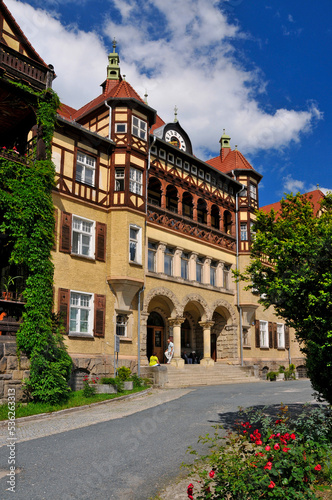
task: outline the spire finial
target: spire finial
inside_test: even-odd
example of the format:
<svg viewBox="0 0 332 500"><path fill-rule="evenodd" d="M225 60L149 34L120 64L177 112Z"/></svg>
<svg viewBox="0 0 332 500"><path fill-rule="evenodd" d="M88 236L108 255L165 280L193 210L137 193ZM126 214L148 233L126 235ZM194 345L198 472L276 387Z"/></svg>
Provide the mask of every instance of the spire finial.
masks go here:
<svg viewBox="0 0 332 500"><path fill-rule="evenodd" d="M317 182L316 187L317 185L317 190L319 190L319 184Z"/></svg>
<svg viewBox="0 0 332 500"><path fill-rule="evenodd" d="M176 105L175 104L174 111L174 122L176 123L178 121L177 117L177 113L178 109Z"/></svg>
<svg viewBox="0 0 332 500"><path fill-rule="evenodd" d="M145 104L148 104L147 97L148 99L148 95L147 90L146 88L144 96L144 100Z"/></svg>
<svg viewBox="0 0 332 500"><path fill-rule="evenodd" d="M117 44L115 37L113 39L113 51L115 54L115 51Z"/></svg>

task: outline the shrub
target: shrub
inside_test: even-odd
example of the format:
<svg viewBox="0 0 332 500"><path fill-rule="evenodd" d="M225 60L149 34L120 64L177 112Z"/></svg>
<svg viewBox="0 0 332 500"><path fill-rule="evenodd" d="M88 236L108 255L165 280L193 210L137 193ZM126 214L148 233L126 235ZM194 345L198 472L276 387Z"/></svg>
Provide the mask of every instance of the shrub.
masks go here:
<svg viewBox="0 0 332 500"><path fill-rule="evenodd" d="M99 383L104 384L108 384L113 386L116 387L116 379L111 377L103 377L102 379L101 377L101 382Z"/></svg>
<svg viewBox="0 0 332 500"><path fill-rule="evenodd" d="M96 386L98 379L98 377L94 378L93 376L90 380L88 376L85 376L83 379L84 388L83 389L83 395L86 397L91 397L95 395L96 393Z"/></svg>
<svg viewBox="0 0 332 500"><path fill-rule="evenodd" d="M118 375L119 379L123 381L127 381L130 380L131 374L131 369L124 366L123 366L118 369Z"/></svg>
<svg viewBox="0 0 332 500"><path fill-rule="evenodd" d="M283 406L277 419L260 412L250 411L241 413L246 419L238 423L235 431L230 431L222 442L217 429L213 438L208 436L199 440L211 443L212 452L208 458L208 468L200 472L201 482L195 497L195 487L190 483L187 493L189 498L203 499L252 500L273 498L275 500L303 500L317 498L314 492L315 486L332 482L331 453L332 424L331 419L331 410L306 410L296 420L290 421L287 407Z"/></svg>
<svg viewBox="0 0 332 500"><path fill-rule="evenodd" d="M273 371L269 371L271 372L268 372L266 376L268 380L272 381L276 381L276 380L278 373Z"/></svg>
<svg viewBox="0 0 332 500"><path fill-rule="evenodd" d="M288 369L285 370L285 380L291 380L296 378L295 375L295 366L294 364L290 364Z"/></svg>

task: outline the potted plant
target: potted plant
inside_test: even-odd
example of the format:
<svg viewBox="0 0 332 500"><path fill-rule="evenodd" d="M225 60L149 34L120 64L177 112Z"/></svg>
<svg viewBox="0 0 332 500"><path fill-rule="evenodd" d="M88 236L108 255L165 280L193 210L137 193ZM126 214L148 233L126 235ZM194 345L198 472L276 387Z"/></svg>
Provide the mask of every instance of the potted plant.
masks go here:
<svg viewBox="0 0 332 500"><path fill-rule="evenodd" d="M288 369L285 370L285 380L292 380L296 379L295 366L294 364L290 364Z"/></svg>
<svg viewBox="0 0 332 500"><path fill-rule="evenodd" d="M285 367L283 366L279 366L279 368L277 376L277 380L284 380L285 378Z"/></svg>
<svg viewBox="0 0 332 500"><path fill-rule="evenodd" d="M3 277L3 279L2 281L4 290L2 292L2 297L6 300L11 300L13 297L13 293L10 291L9 290L10 287L14 285L15 279L21 278L21 276L17 276L13 277L11 276L7 276L9 277Z"/></svg>
<svg viewBox="0 0 332 500"><path fill-rule="evenodd" d="M118 387L117 382L115 378L108 377L105 377L101 378L100 382L97 387L97 393L110 394L119 392L118 391Z"/></svg>
<svg viewBox="0 0 332 500"><path fill-rule="evenodd" d="M276 381L278 373L273 371L269 371L271 372L268 372L266 376L268 381L269 379L272 383L272 381Z"/></svg>
<svg viewBox="0 0 332 500"><path fill-rule="evenodd" d="M123 389L126 390L132 390L133 388L133 381L131 378L131 369L124 366L123 366L118 369L118 377L123 383Z"/></svg>

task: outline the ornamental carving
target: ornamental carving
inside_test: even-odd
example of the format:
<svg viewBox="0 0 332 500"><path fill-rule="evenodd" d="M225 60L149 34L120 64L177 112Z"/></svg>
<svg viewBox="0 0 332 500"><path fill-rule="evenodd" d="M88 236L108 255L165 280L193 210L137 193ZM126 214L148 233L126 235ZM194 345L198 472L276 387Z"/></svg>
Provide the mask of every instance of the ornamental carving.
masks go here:
<svg viewBox="0 0 332 500"><path fill-rule="evenodd" d="M155 297L166 297L171 303L172 307L170 307L171 311L172 317L177 316L182 316L182 308L177 298L174 293L170 290L164 287L158 287L151 290L144 299L144 303L143 312L146 313L148 312L148 307L151 301Z"/></svg>

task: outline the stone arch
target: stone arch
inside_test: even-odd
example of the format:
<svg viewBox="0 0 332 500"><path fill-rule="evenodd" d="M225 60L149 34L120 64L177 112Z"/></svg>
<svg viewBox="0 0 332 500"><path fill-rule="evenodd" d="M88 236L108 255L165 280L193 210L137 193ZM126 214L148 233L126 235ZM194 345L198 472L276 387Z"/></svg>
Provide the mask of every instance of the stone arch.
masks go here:
<svg viewBox="0 0 332 500"><path fill-rule="evenodd" d="M234 308L230 303L223 299L218 299L212 304L211 309L211 317L218 307L222 307L224 309L229 313L230 321L232 325L237 325L238 322L236 312Z"/></svg>
<svg viewBox="0 0 332 500"><path fill-rule="evenodd" d="M147 295L144 299L143 312L144 314L148 314L148 308L150 303L152 299L159 296L164 297L170 308L171 312L171 318L181 316L182 310L180 303L175 294L170 290L164 287L156 287L149 291Z"/></svg>
<svg viewBox="0 0 332 500"><path fill-rule="evenodd" d="M210 320L212 316L211 311L206 301L203 297L196 293L192 293L185 296L183 300L181 305L182 309L181 312L181 316L183 316L185 307L186 307L188 303L193 302L199 305L199 309L201 314L201 321L206 321Z"/></svg>

